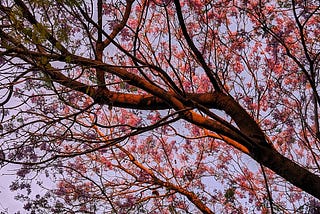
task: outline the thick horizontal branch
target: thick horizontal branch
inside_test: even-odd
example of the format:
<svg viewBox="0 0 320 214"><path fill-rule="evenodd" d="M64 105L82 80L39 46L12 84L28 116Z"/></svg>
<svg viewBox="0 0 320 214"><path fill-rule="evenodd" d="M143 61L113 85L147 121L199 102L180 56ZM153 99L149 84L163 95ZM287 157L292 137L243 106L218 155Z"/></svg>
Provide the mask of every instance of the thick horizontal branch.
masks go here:
<svg viewBox="0 0 320 214"><path fill-rule="evenodd" d="M264 134L254 120L241 106L241 105L230 96L219 91L204 93L190 93L182 96L173 92L166 91L158 86L147 81L141 77L135 74L130 72L124 68L115 67L99 61L74 55L69 55L69 61L74 64L90 67L94 67L103 70L104 72L116 75L127 82L129 84L137 87L146 92L145 94L129 94L109 91L108 89L99 88L81 83L66 76L57 69L53 68L47 64L45 68L41 65L34 65L41 68L43 72L48 74L52 79L52 81L57 82L69 88L86 94L93 98L98 103L117 107L138 109L145 110L157 110L173 108L177 110L181 110L187 107L193 107L197 108L198 104L210 109L216 109L225 111L235 122L242 133L254 141L260 141L261 144L267 145ZM65 56L48 54L30 51L28 51L28 54L38 59L45 57L62 61L67 61ZM25 49L15 48L15 52L19 55L26 55ZM190 122L194 122L191 118Z"/></svg>
<svg viewBox="0 0 320 214"><path fill-rule="evenodd" d="M106 104L111 105L117 107L137 109L144 110L162 110L172 108L174 107L162 99L152 95L144 94L133 94L125 93L113 92L106 90L102 91L98 91L94 98L101 104ZM215 92L211 93L189 93L185 95L185 100L189 101L190 108L192 107L192 103L195 102L204 106L208 108L213 108L217 109L219 107L216 105L217 93Z"/></svg>
<svg viewBox="0 0 320 214"><path fill-rule="evenodd" d="M179 110L189 107L195 107L199 104L210 109L216 109L225 111L236 123L241 132L254 141L260 141L261 144L267 145L264 135L258 125L248 113L230 96L218 91L203 93L189 93L182 97L174 93L166 91L153 84L150 83L139 76L129 72L125 68L113 67L100 61L84 58L79 56L71 55L71 63L77 64L79 65L98 68L108 73L114 74L122 79L127 81L127 83L135 86L146 92L146 94L129 94L109 91L108 89L99 88L79 82L62 74L59 70L52 67L48 68L49 65L41 69L51 77L53 82L57 82L69 88L86 94L93 98L98 103L117 107L147 110L159 110L172 108ZM36 52L28 51L29 55L40 58L48 55L46 54ZM51 54L51 58L55 58L61 61L66 61L66 57L61 55L53 56ZM14 50L21 55L26 54L24 50L17 48Z"/></svg>

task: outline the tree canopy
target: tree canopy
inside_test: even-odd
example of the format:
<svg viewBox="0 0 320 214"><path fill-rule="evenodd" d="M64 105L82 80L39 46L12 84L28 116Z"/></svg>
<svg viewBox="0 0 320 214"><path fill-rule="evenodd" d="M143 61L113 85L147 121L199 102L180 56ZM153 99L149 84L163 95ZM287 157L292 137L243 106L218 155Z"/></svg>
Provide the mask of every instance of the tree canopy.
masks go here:
<svg viewBox="0 0 320 214"><path fill-rule="evenodd" d="M17 200L23 201L25 212L37 213L317 213L320 209L320 131L319 124L320 4L318 0L103 0L0 0L0 160L2 167L19 166L9 190L17 192ZM32 191L36 184L44 191Z"/></svg>

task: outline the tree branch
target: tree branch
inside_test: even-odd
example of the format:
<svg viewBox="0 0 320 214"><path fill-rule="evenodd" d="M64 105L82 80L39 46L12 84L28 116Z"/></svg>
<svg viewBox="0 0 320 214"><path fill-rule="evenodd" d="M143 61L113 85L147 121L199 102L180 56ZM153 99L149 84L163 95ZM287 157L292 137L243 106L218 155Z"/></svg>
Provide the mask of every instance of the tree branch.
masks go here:
<svg viewBox="0 0 320 214"><path fill-rule="evenodd" d="M181 29L184 36L190 48L201 65L205 71L210 80L213 85L213 86L216 91L220 91L222 90L221 85L219 82L219 78L213 72L209 67L205 61L200 51L199 51L190 37L188 32L187 31L184 21L179 0L174 0L174 5L175 3L178 18Z"/></svg>

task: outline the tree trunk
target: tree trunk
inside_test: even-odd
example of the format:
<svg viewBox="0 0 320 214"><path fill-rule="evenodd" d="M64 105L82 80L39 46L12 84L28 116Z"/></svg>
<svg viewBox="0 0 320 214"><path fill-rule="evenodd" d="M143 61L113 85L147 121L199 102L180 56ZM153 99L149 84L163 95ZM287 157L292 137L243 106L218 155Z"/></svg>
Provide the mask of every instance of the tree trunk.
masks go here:
<svg viewBox="0 0 320 214"><path fill-rule="evenodd" d="M261 146L258 145L251 153L250 156L258 162L267 167L297 187L319 199L320 199L320 177L297 164L291 160L285 157L279 153L273 148Z"/></svg>

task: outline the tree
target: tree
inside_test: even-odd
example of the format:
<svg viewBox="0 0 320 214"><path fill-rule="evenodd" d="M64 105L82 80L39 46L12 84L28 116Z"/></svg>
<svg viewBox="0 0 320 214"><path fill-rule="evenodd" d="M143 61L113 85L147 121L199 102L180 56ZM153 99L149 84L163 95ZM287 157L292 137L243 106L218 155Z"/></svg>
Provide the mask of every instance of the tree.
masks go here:
<svg viewBox="0 0 320 214"><path fill-rule="evenodd" d="M157 0L117 0L113 1L93 0L2 0L0 4L1 122L1 164L20 164L16 179L11 186L11 190L18 190L18 199L24 200L26 211L41 213L77 213L237 213L315 212L319 209L320 189L319 161L320 151L319 107L320 3L316 0L241 0L237 1ZM32 193L34 182L46 190L44 195Z"/></svg>

